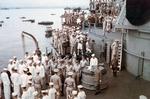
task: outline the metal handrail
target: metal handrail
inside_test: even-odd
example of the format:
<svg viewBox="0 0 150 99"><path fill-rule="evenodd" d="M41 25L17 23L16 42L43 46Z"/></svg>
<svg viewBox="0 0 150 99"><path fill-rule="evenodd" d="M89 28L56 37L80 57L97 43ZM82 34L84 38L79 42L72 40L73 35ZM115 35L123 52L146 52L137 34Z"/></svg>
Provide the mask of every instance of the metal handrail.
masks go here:
<svg viewBox="0 0 150 99"><path fill-rule="evenodd" d="M146 57L142 57L142 56L136 54L136 53L128 51L127 49L123 49L125 52L131 55L135 56L139 58L142 58L146 60L150 60L150 58Z"/></svg>
<svg viewBox="0 0 150 99"><path fill-rule="evenodd" d="M24 52L25 54L25 46L24 39L25 35L29 36L30 37L34 40L36 48L36 49L39 48L38 42L34 36L32 34L22 31L22 34L21 34L23 42Z"/></svg>

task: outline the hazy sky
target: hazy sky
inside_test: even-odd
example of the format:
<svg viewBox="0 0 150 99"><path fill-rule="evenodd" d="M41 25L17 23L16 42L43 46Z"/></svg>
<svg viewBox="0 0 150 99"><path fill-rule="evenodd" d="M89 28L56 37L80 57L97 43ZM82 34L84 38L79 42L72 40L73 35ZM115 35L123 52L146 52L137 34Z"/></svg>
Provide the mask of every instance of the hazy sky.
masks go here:
<svg viewBox="0 0 150 99"><path fill-rule="evenodd" d="M0 0L0 7L16 7L14 6L21 7L56 7L54 6L58 7L71 6L75 6L88 7L89 3L89 0Z"/></svg>

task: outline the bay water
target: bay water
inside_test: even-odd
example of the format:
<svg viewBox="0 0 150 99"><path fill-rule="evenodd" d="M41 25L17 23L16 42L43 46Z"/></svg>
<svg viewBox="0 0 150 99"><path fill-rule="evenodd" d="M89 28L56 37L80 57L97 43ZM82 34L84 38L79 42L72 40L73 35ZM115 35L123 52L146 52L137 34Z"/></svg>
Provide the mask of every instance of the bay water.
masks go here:
<svg viewBox="0 0 150 99"><path fill-rule="evenodd" d="M45 38L45 31L47 27L47 26L38 25L38 22L43 21L53 21L54 23L52 26L52 28L58 29L56 28L61 28L61 20L60 16L64 13L64 9L52 8L54 9L14 9L4 10L0 10L0 21L4 21L4 22L0 28L0 69L7 66L8 62L8 60L14 56L17 56L19 60L20 59L22 58L24 54L23 51L23 44L21 35L22 31L23 31L27 32L31 34L36 38L39 43L40 48L42 52L45 52L47 47L48 51L52 50L51 49L51 44L50 46L51 40L51 38ZM25 37L25 39L26 51L30 52L30 53L34 51L36 47L35 46L34 41L29 37ZM35 23L26 22L22 22L23 18L22 20L21 17L26 17L26 19L35 19ZM11 17L9 19L5 18L7 17ZM56 15L51 15L51 14L55 14Z"/></svg>

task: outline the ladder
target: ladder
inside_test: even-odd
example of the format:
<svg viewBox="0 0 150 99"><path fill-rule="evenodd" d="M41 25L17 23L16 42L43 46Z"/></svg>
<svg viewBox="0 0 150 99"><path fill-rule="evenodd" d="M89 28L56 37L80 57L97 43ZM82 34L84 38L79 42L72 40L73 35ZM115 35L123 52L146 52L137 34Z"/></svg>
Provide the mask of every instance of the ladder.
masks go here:
<svg viewBox="0 0 150 99"><path fill-rule="evenodd" d="M118 58L118 64L119 72L121 70L122 60L122 51L123 47L122 38L121 41L118 42L118 54L117 52Z"/></svg>

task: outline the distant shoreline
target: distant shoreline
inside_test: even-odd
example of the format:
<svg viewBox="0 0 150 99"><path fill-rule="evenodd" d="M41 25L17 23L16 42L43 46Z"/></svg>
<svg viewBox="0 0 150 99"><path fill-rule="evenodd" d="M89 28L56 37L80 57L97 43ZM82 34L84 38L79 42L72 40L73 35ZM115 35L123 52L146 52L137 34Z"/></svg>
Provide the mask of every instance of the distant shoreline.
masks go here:
<svg viewBox="0 0 150 99"><path fill-rule="evenodd" d="M6 10L19 9L62 9L69 8L73 9L76 8L80 8L78 7L1 7L0 10ZM79 7L84 10L89 8L87 7Z"/></svg>

